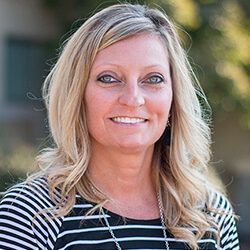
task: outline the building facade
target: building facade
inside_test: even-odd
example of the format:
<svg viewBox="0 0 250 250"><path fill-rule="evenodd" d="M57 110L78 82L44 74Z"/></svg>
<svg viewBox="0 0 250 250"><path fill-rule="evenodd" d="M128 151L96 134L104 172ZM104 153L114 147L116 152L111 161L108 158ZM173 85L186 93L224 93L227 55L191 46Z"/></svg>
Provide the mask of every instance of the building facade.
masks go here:
<svg viewBox="0 0 250 250"><path fill-rule="evenodd" d="M43 6L42 1L36 0L1 0L0 3L0 125L1 127L0 136L5 136L14 140L23 137L26 139L31 139L35 136L41 134L43 124L41 122L45 113L41 99L41 88L42 82L47 73L49 66L49 45L56 37L58 29L53 15Z"/></svg>

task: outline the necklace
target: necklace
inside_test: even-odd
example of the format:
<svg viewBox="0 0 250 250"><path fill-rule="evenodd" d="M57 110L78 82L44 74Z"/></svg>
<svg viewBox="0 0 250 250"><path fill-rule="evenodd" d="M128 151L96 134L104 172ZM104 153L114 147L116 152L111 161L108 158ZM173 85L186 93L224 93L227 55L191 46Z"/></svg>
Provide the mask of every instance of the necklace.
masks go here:
<svg viewBox="0 0 250 250"><path fill-rule="evenodd" d="M157 197L158 203L160 215L160 219L161 221L162 227L164 238L166 250L170 250L169 245L167 238L166 231L166 227L164 218L163 207L161 199L159 194L158 192ZM111 235L116 246L118 250L122 250L122 249L113 231L107 218L105 213L104 212L102 208L101 211L101 212L103 216L105 223L109 230L110 235Z"/></svg>

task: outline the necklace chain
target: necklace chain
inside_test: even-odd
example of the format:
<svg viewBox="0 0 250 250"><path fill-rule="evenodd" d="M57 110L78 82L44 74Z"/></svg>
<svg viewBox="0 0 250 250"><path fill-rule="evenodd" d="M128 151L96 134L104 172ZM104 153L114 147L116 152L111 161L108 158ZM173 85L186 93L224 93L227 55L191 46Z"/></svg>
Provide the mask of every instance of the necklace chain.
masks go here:
<svg viewBox="0 0 250 250"><path fill-rule="evenodd" d="M157 197L158 202L160 217L164 238L166 250L169 250L169 244L167 239L166 228L164 217L162 201L161 200L160 195L158 192ZM102 208L101 211L101 212L103 216L105 223L109 230L110 235L111 235L116 246L118 250L122 250L122 249L111 227L105 213L104 212Z"/></svg>
<svg viewBox="0 0 250 250"><path fill-rule="evenodd" d="M167 239L166 228L164 216L164 212L161 198L159 193L158 191L157 196L158 203L160 216L162 227L165 243L166 249L167 250L171 249L169 248L169 244Z"/></svg>

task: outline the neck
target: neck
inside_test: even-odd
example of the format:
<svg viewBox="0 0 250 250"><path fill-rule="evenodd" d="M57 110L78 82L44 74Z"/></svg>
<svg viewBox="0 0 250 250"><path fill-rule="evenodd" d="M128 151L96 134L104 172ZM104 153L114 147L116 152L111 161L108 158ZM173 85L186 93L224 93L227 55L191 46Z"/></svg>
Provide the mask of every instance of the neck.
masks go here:
<svg viewBox="0 0 250 250"><path fill-rule="evenodd" d="M112 150L108 150L106 149L104 153L95 148L92 152L89 167L89 171L92 181L100 188L102 188L114 194L126 191L129 191L130 194L137 191L141 192L140 188L141 189L145 189L145 185L152 185L152 167L153 147L142 152L134 154L126 154Z"/></svg>
<svg viewBox="0 0 250 250"><path fill-rule="evenodd" d="M142 152L133 154L129 154L105 149L105 153L95 147L92 153L88 171L94 186L102 193L109 198L110 202L107 204L106 208L121 215L128 217L141 218L155 218L159 216L155 189L152 177L152 168L153 146ZM140 214L134 209L136 207L146 211L143 215L140 211Z"/></svg>

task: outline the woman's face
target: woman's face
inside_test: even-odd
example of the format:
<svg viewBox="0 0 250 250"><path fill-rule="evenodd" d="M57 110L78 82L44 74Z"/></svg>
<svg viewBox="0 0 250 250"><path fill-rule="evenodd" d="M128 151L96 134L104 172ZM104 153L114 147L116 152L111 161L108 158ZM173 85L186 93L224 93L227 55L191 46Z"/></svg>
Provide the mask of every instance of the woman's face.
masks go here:
<svg viewBox="0 0 250 250"><path fill-rule="evenodd" d="M169 61L167 52L159 38L151 35L141 34L117 42L102 50L97 54L90 72L90 76L87 85L85 95L86 114L87 124L91 139L92 148L124 150L134 152L147 149L153 146L156 141L160 138L166 126L172 101L172 82L171 82Z"/></svg>

